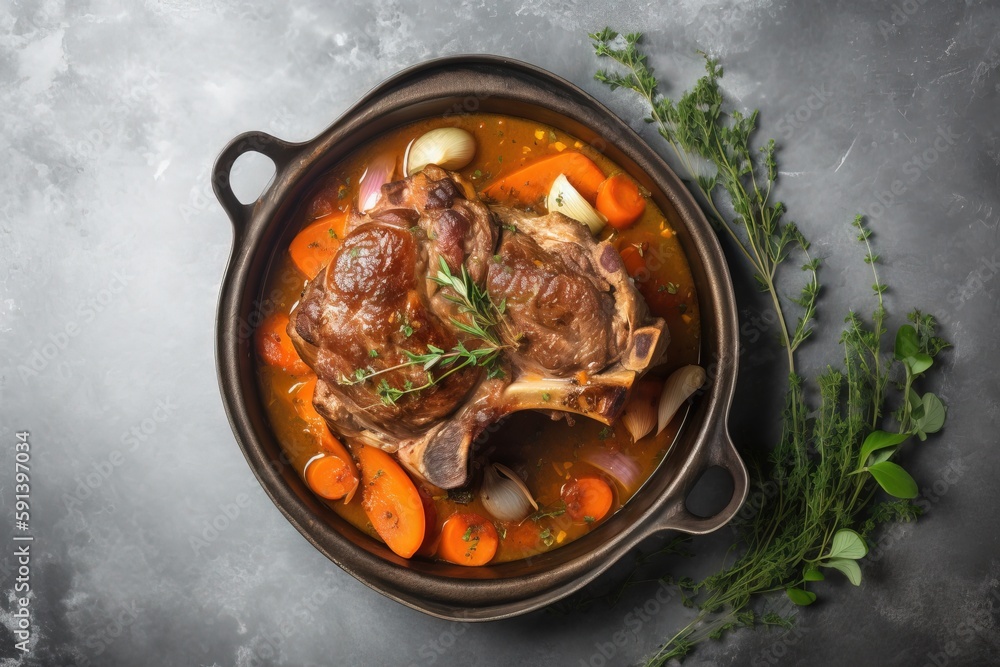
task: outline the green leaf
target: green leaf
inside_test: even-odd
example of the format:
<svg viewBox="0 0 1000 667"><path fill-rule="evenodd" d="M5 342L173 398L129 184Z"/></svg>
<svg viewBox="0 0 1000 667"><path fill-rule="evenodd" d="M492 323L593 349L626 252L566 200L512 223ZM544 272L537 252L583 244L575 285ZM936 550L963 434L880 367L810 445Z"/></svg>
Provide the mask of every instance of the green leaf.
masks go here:
<svg viewBox="0 0 1000 667"><path fill-rule="evenodd" d="M889 461L882 461L867 468L884 491L898 498L910 499L916 497L918 493L916 482L902 467Z"/></svg>
<svg viewBox="0 0 1000 667"><path fill-rule="evenodd" d="M905 361L908 357L912 357L920 353L919 339L915 328L911 324L907 324L900 327L896 334L894 352L895 358L900 361Z"/></svg>
<svg viewBox="0 0 1000 667"><path fill-rule="evenodd" d="M851 559L856 559L863 558L868 552L867 546L863 538L856 532L850 529L840 529L834 536L830 550L824 557L828 559L842 558Z"/></svg>
<svg viewBox="0 0 1000 667"><path fill-rule="evenodd" d="M944 404L932 393L926 393L921 400L923 410L923 414L917 421L916 428L921 432L925 434L934 433L941 429L945 421L946 411Z"/></svg>
<svg viewBox="0 0 1000 667"><path fill-rule="evenodd" d="M816 595L814 593L797 588L786 588L786 594L793 603L800 606L807 606L816 601Z"/></svg>
<svg viewBox="0 0 1000 667"><path fill-rule="evenodd" d="M822 581L825 579L825 575L814 565L813 565L804 570L803 577L805 581Z"/></svg>
<svg viewBox="0 0 1000 667"><path fill-rule="evenodd" d="M848 558L835 558L825 562L823 566L834 568L840 571L847 576L848 580L855 586L859 586L861 582L862 577L860 568L858 564L855 560Z"/></svg>
<svg viewBox="0 0 1000 667"><path fill-rule="evenodd" d="M863 466L867 461L869 456L874 452L881 449L898 445L905 441L910 435L906 433L891 433L879 430L869 434L865 440L862 446L859 459L859 464Z"/></svg>
<svg viewBox="0 0 1000 667"><path fill-rule="evenodd" d="M922 353L918 353L908 357L903 361L910 369L910 370L913 375L917 375L922 373L929 369L933 364L933 360L929 355Z"/></svg>
<svg viewBox="0 0 1000 667"><path fill-rule="evenodd" d="M911 387L908 392L907 399L911 412L911 418L914 420L918 420L922 417L924 413L922 401L919 395Z"/></svg>
<svg viewBox="0 0 1000 667"><path fill-rule="evenodd" d="M875 453L869 458L868 463L869 467L883 461L889 460L898 448L899 447L888 447Z"/></svg>

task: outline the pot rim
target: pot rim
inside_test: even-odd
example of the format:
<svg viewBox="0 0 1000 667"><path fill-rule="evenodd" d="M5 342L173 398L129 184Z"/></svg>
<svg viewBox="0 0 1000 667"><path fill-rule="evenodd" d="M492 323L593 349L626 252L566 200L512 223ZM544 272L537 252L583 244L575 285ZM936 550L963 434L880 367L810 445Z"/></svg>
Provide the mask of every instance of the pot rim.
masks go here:
<svg viewBox="0 0 1000 667"><path fill-rule="evenodd" d="M332 561L367 586L407 606L444 619L468 621L494 620L522 614L555 602L586 585L650 535L673 529L700 535L720 528L737 512L747 493L747 472L728 435L726 421L735 388L738 362L738 325L732 284L718 238L693 198L664 160L607 107L573 84L541 68L506 57L483 55L460 55L429 60L403 70L374 87L314 139L293 145L260 132L243 133L228 144L213 169L213 188L234 225L233 250L221 285L216 327L216 359L221 392L232 430L253 472L272 501L305 538ZM692 442L688 456L671 480L659 480L662 496L650 499L638 518L613 527L614 517L580 539L542 556L484 568L439 567L440 573L395 556L369 538L336 527L335 513L306 492L296 472L274 458L262 440L274 441L265 417L251 409L245 370L249 345L239 329L249 297L259 294L265 271L252 275L273 252L260 243L282 217L279 212L323 167L322 158L348 130L379 123L378 109L389 115L403 110L391 96L419 83L443 85L446 79L487 75L538 90L538 108L573 109L575 115L563 117L582 125L581 116L601 121L600 133L614 135L607 146L627 159L611 157L623 168L638 168L660 205L672 206L686 234L685 253L693 264L695 251L708 283L697 282L700 302L713 304L711 311L701 310L713 323L701 346L714 352L712 381L698 408L693 431L682 434ZM710 466L724 467L733 478L734 490L729 504L713 517L698 517L687 511L683 500L702 472ZM276 172L269 186L256 202L242 205L231 191L228 175L237 157L248 151L260 152L274 160ZM510 102L511 88L502 88L490 98ZM632 507L641 493L650 493L649 480L625 506ZM663 477L669 454L649 478ZM480 576L487 573L515 572L512 576ZM257 382L249 378L253 393Z"/></svg>

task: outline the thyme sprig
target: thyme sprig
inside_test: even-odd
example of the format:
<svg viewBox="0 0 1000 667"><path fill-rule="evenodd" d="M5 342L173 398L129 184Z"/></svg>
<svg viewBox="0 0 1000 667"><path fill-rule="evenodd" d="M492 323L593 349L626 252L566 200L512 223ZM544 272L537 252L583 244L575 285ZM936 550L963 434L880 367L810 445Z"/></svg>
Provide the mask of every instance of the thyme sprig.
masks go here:
<svg viewBox="0 0 1000 667"><path fill-rule="evenodd" d="M486 290L475 282L463 263L459 276L454 274L442 256L437 274L430 279L451 291L444 293L444 298L457 305L460 314L468 315L468 321L451 318L453 326L481 343L479 347L468 348L462 340L449 350L428 344L425 353L415 353L404 349L407 361L380 370L356 369L352 378L340 378L340 385L360 384L390 372L413 366L421 366L428 379L418 386L408 379L401 388L392 386L384 376L376 385L375 390L384 405L394 405L404 396L425 390L438 384L449 376L469 366L478 366L487 369L487 378L503 376L501 353L509 345L502 343L499 328L509 326L503 316L506 309L506 300L495 305ZM434 370L445 371L435 375Z"/></svg>
<svg viewBox="0 0 1000 667"><path fill-rule="evenodd" d="M853 222L874 277L872 288L875 306L869 323L852 311L840 338L842 369L830 368L810 381L795 371L795 352L810 335L819 293L818 262L808 256L808 243L794 224L783 221L784 205L770 202L777 171L773 139L756 151L750 146L758 115L725 110L718 82L723 70L705 54L706 74L676 102L658 94L658 82L639 49L640 34L621 36L609 29L591 35L596 53L620 63L624 72L598 71L596 78L614 88L637 91L651 107L648 122L655 123L698 189L706 211L737 244L755 272L758 283L770 296L782 327L781 343L787 351L789 379L780 440L762 459L751 462L751 492L759 504L752 513L735 521L739 539L732 549L736 561L700 582L679 578L683 603L698 608L693 620L662 644L647 664L656 666L687 655L697 644L739 626L774 625L788 628L793 619L773 611L762 613L757 602L765 595L782 591L797 605L810 605L817 597L812 589L833 569L860 585L861 566L873 533L882 522L914 520L922 510L911 501L918 493L916 481L890 458L912 435L922 439L943 428L945 405L932 393L919 394L915 388L947 343L935 335L935 319L916 310L897 332L889 354L884 349L887 314L883 298L886 288L876 268L880 258L871 250L871 233L859 215ZM778 269L796 248L804 254L807 281L798 298L782 299L777 288ZM818 405L806 400L806 385L818 386ZM801 309L794 324L784 311L788 301ZM900 403L891 420L884 412L893 402ZM716 171L707 175L698 162L704 161ZM874 501L882 493L895 500ZM731 220L722 210L733 210Z"/></svg>
<svg viewBox="0 0 1000 667"><path fill-rule="evenodd" d="M794 223L783 221L785 206L781 201L772 202L772 189L777 177L774 140L757 150L751 147L750 138L756 128L757 110L748 115L735 110L726 112L718 82L724 72L717 61L705 56L706 75L676 102L659 94L657 80L638 47L642 35L635 33L621 36L608 28L599 33L591 34L596 54L613 59L625 68L624 72L599 70L595 78L613 89L624 88L640 93L651 109L645 121L654 124L689 174L714 222L730 236L752 267L759 286L770 295L781 327L781 343L786 348L789 371L794 374L794 351L809 337L819 290L817 274L819 261L809 256L809 244ZM795 248L804 253L805 261L801 267L809 276L799 296L789 299L802 308L795 325L789 328L776 282L778 268ZM736 214L731 220L721 212L718 200L724 196ZM707 174L695 161L697 157L715 170Z"/></svg>

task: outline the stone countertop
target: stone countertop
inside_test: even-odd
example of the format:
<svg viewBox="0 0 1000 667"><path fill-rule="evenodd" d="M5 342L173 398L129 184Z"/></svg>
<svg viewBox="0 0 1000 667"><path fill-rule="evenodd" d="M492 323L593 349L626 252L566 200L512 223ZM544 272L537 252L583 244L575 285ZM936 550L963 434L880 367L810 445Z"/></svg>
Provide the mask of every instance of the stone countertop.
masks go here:
<svg viewBox="0 0 1000 667"><path fill-rule="evenodd" d="M867 214L877 242L894 325L915 305L937 314L954 346L931 387L949 404L948 424L940 435L913 447L906 460L930 509L923 519L885 531L858 590L833 577L820 588L822 603L800 614L793 630L741 631L701 647L686 665L983 665L1000 660L1000 559L997 344L1000 201L1000 8L993 3L833 2L810 5L767 0L622 4L560 0L434 4L307 2L256 5L238 0L77 3L6 3L0 11L3 177L0 181L0 423L3 427L2 508L13 506L14 431L31 431L34 634L28 660L13 648L14 560L2 558L1 665L599 665L636 663L681 625L687 610L651 583L630 587L614 607L603 602L471 627L433 619L377 595L327 561L281 516L256 483L232 436L218 392L213 354L215 302L231 242L231 227L211 192L208 173L218 150L242 130L261 129L294 142L315 136L371 86L405 66L439 55L479 52L507 55L542 66L594 93L667 155L635 99L599 85L587 33L606 26L646 32L651 63L675 95L698 76L697 47L723 58L725 93L737 106L761 109L762 134L782 143L779 195L824 260L821 335L802 349L806 367L835 357L836 329L849 308L870 311L869 282L849 221L858 210ZM771 424L759 424L757 407L781 402L780 382L768 393L755 388L782 360L768 341L768 313L747 289L738 289L746 350L732 429L741 448L759 447ZM723 556L731 531L695 542L703 562ZM269 172L251 161L240 174L242 192L261 187ZM611 590L625 577L626 562L590 589L596 594ZM664 567L682 576L699 564L675 558ZM734 279L744 286L750 276L733 256ZM9 546L13 520L3 517L0 539Z"/></svg>

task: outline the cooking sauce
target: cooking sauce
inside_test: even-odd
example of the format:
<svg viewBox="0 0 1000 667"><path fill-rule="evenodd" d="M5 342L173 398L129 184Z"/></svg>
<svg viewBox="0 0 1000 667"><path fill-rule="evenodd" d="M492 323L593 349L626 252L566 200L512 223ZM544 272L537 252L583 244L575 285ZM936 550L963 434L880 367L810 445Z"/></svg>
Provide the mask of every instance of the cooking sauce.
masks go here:
<svg viewBox="0 0 1000 667"><path fill-rule="evenodd" d="M500 539L493 563L516 560L559 547L581 537L624 505L667 453L685 414L683 409L663 432L634 441L620 420L610 427L583 417L555 421L543 413L518 411L495 426L476 443L468 489L448 492L416 483L425 497L427 522L425 543L415 557L435 558L435 539L445 521L456 513L472 512L489 518L477 494L482 460L501 462L519 475L539 505L539 511L520 522L493 521ZM430 130L439 127L462 127L476 138L476 153L471 163L458 171L479 190L536 159L565 151L576 151L592 159L608 177L623 170L594 149L569 134L534 121L502 115L472 114L428 119L392 130L331 168L287 223L298 230L325 216L347 211L357 199L359 179L372 157L387 153L398 155L397 178L408 143ZM671 370L698 362L700 343L698 301L689 265L674 231L676 225L647 197L645 212L635 224L621 231L605 226L598 239L611 241L626 258L626 266L654 316L665 318L671 337L666 364L653 370L642 382L655 382L658 387ZM306 463L321 451L318 439L299 417L292 396L311 375L291 373L258 359L259 385L270 422L291 464L302 474ZM573 520L560 493L566 484L580 477L601 477L615 490L611 510L603 519ZM286 248L277 252L265 280L266 310L288 314L295 306L307 280L292 261ZM587 460L611 454L628 456L638 464L640 477L628 490ZM326 501L340 516L375 539L379 538L363 510L360 490L351 502ZM544 202L518 202L544 215Z"/></svg>

